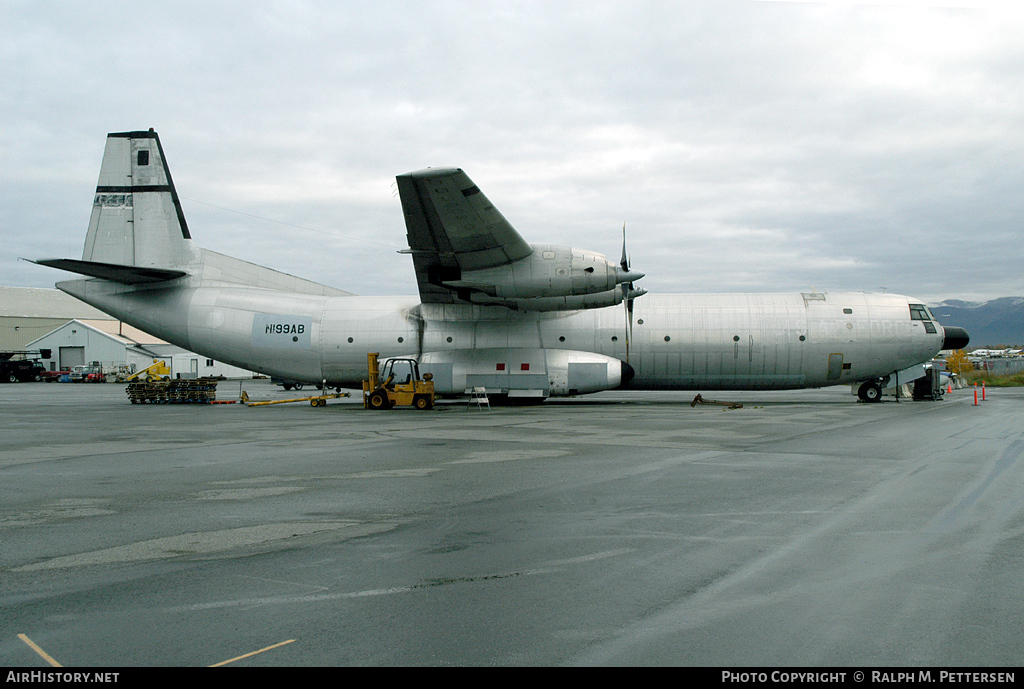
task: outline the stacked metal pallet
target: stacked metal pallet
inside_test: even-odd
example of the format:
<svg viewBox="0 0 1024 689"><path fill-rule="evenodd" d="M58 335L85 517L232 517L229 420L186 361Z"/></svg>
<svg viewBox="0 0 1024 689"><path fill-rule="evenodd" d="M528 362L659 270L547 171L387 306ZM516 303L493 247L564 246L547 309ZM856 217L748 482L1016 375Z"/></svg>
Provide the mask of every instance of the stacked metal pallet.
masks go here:
<svg viewBox="0 0 1024 689"><path fill-rule="evenodd" d="M199 378L191 380L153 381L145 382L134 382L129 384L125 390L132 404L146 403L153 404L208 404L215 400L216 394L217 379L211 378Z"/></svg>

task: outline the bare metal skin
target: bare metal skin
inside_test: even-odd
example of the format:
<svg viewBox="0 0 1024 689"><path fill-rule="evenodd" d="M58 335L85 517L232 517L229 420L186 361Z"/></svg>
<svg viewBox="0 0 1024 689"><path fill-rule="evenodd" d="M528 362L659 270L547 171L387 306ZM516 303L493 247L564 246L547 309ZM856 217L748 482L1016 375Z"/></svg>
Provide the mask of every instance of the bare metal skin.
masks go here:
<svg viewBox="0 0 1024 689"><path fill-rule="evenodd" d="M595 392L622 386L639 389L791 389L844 384L872 388L899 374L900 383L910 381L943 346L944 337L966 344L967 332L955 327L946 332L919 300L895 294L847 293L742 294L647 294L633 283L644 275L629 268L625 250L618 265L595 253L568 247L527 244L461 169L427 169L397 177L420 294L408 297L359 296L200 248L192 240L155 131L109 134L82 260L46 259L36 262L89 276L59 283L57 287L121 320L191 351L237 366L289 379L356 388L365 375L367 352L419 358L423 372L432 372L437 392L459 394L479 385L496 394L539 398Z"/></svg>

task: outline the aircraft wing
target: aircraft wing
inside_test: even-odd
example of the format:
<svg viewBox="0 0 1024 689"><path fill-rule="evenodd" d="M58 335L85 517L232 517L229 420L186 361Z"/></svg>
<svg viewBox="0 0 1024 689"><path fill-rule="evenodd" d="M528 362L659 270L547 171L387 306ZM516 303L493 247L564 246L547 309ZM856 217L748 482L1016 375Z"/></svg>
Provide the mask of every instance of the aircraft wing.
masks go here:
<svg viewBox="0 0 1024 689"><path fill-rule="evenodd" d="M462 271L482 270L512 263L530 255L533 249L517 232L464 172L457 168L430 168L397 176L397 182L405 219L410 252L413 258L421 299L424 303L455 303L460 301L456 290L441 283L461 280Z"/></svg>

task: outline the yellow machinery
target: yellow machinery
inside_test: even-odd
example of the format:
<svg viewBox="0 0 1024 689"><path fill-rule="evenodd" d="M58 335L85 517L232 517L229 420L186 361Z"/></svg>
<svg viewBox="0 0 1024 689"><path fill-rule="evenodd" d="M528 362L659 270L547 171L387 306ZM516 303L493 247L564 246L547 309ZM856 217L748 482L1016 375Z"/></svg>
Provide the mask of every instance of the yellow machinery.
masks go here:
<svg viewBox="0 0 1024 689"><path fill-rule="evenodd" d="M363 381L363 392L364 408L373 409L389 409L395 406L411 406L423 410L432 409L435 397L432 376L428 373L420 377L418 363L413 359L404 358L388 359L381 370L378 364L378 353L367 353L368 361L369 381Z"/></svg>
<svg viewBox="0 0 1024 689"><path fill-rule="evenodd" d="M167 365L165 360L160 360L154 359L154 363L148 367L128 376L125 380L130 382L137 379L142 381L165 380L169 379L171 371Z"/></svg>

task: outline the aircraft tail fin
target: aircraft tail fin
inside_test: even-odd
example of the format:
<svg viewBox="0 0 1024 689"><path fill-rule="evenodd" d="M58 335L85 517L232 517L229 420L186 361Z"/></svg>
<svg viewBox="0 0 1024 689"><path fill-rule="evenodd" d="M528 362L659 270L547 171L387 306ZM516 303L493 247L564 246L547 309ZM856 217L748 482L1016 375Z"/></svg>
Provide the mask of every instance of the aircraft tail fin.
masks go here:
<svg viewBox="0 0 1024 689"><path fill-rule="evenodd" d="M349 293L195 246L192 241L157 132L150 130L108 134L82 259L37 259L34 263L126 285L157 285L190 276L192 283L213 286L244 286L311 294L345 295Z"/></svg>
<svg viewBox="0 0 1024 689"><path fill-rule="evenodd" d="M91 263L166 269L187 265L192 255L186 241L191 238L157 133L150 130L108 134L82 259Z"/></svg>

